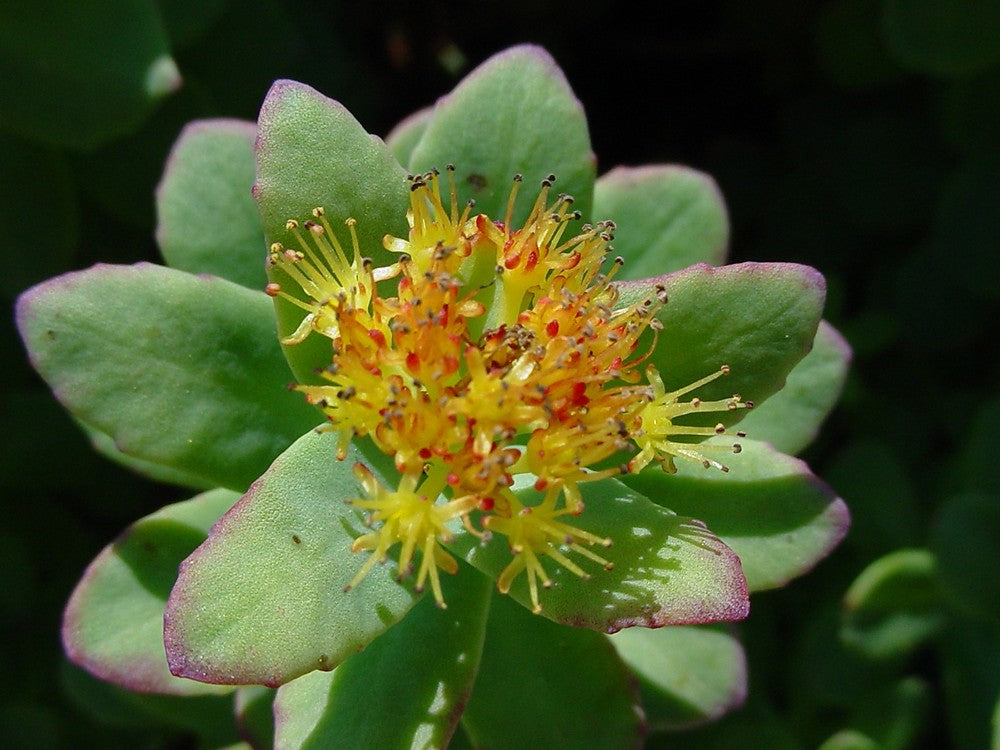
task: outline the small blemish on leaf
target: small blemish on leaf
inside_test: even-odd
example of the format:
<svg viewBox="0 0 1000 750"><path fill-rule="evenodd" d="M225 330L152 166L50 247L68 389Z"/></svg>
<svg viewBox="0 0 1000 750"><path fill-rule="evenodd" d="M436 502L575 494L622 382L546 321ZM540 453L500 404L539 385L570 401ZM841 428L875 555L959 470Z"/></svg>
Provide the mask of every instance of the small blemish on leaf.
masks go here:
<svg viewBox="0 0 1000 750"><path fill-rule="evenodd" d="M476 192L482 192L488 185L488 181L484 175L476 173L470 173L466 179L468 183L473 189Z"/></svg>
<svg viewBox="0 0 1000 750"><path fill-rule="evenodd" d="M55 340L56 338L56 333L55 331L51 329L47 329L45 333L46 337L50 340Z"/></svg>
<svg viewBox="0 0 1000 750"><path fill-rule="evenodd" d="M293 534L291 538L295 544L301 544L301 539L297 534Z"/></svg>

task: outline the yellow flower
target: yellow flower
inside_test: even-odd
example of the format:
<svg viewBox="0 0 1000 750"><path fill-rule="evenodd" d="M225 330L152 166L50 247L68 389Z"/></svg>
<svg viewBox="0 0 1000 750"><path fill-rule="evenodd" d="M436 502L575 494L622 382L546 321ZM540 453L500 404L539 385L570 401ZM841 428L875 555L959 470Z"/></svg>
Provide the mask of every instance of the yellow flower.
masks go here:
<svg viewBox="0 0 1000 750"><path fill-rule="evenodd" d="M675 424L677 418L697 412L725 411L750 406L737 396L723 401L679 401L680 397L721 376L728 368L668 394L656 369L639 370L649 354L638 349L645 330L658 334L657 310L667 301L662 288L639 304L621 306L613 278L621 259L602 271L615 227L610 221L570 230L579 217L569 196L548 197L554 177L545 180L524 225L510 224L521 179L516 177L503 221L471 213L471 201L460 214L449 167L450 202L442 201L437 171L411 177L408 238L384 237L384 247L399 254L399 261L380 269L363 259L352 219L347 221L354 253L350 263L321 208L303 225L289 221L300 248L273 247L270 262L301 288L303 296L269 284L267 293L287 299L307 313L286 344L297 344L314 331L332 340L332 357L319 385L296 385L329 419L324 429L340 432L337 457L343 459L353 436L369 436L380 450L393 457L401 478L397 490L387 490L360 464L354 471L367 497L351 502L369 512L366 521L375 528L355 541L353 549L372 551L348 588L355 586L399 544L399 578L410 576L418 554L417 589L429 581L437 602L444 607L438 571L457 572L457 562L440 545L449 543L456 523L477 536L505 535L514 558L499 577L498 588L505 593L519 574L526 573L533 609L542 609L538 589L552 584L541 559L546 557L579 577L588 574L567 556L570 551L608 568L613 564L589 549L612 542L575 527L571 520L585 511L579 485L659 462L671 472L676 457L726 469L704 455L709 448L686 442L727 430ZM528 507L510 489L517 475L529 475L543 500ZM395 293L383 295L376 283L397 278Z"/></svg>

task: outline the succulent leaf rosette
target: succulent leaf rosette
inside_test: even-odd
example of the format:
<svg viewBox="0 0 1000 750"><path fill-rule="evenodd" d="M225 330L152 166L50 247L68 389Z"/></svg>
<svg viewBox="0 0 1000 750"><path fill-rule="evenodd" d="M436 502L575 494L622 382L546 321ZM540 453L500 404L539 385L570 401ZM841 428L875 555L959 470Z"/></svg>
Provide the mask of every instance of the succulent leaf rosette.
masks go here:
<svg viewBox="0 0 1000 750"><path fill-rule="evenodd" d="M196 697L236 694L236 708L273 701L274 737L248 734L253 745L283 747L445 747L456 733L475 747L635 747L647 730L677 728L711 720L743 701L745 661L732 623L748 616L750 592L783 585L832 551L847 530L847 508L791 454L806 446L839 394L850 354L839 335L821 320L824 280L813 268L779 263L724 264L728 230L723 203L710 177L674 165L614 169L597 180L584 114L557 65L538 47L517 47L488 60L433 106L405 120L383 141L368 134L344 107L301 83L276 81L255 124L227 121L193 122L176 143L158 193L159 239L168 266L100 266L58 277L23 294L17 320L33 363L101 451L154 478L204 491L135 523L91 564L67 606L63 637L70 659L99 677L138 692Z"/></svg>

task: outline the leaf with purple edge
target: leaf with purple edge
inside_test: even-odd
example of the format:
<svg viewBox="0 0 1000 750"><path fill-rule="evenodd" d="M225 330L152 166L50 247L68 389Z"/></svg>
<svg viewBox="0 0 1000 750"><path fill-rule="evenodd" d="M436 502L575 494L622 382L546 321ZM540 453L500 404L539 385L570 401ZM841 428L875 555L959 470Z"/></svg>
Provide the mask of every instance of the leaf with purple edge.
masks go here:
<svg viewBox="0 0 1000 750"><path fill-rule="evenodd" d="M460 202L474 198L477 211L503 221L514 174L524 175L524 192L533 194L540 182L550 173L556 174L555 191L571 194L584 217L591 215L595 169L585 114L560 68L546 50L535 46L523 45L507 49L484 62L461 81L452 92L438 101L421 139L412 152L409 167L414 172L455 165ZM524 222L533 201L521 200L514 214L514 225Z"/></svg>
<svg viewBox="0 0 1000 750"><path fill-rule="evenodd" d="M332 747L371 748L386 750L447 746L467 701L479 663L491 595L490 580L465 566L457 576L447 576L443 582L447 609L439 609L432 597L424 597L400 622L374 640L361 653L353 655L331 673L315 672L301 677L279 688L275 705L276 727L275 746L279 750L302 750ZM373 716L391 717L392 721L372 721Z"/></svg>
<svg viewBox="0 0 1000 750"><path fill-rule="evenodd" d="M351 552L351 544L363 532L362 515L343 501L360 495L352 470L354 462L363 460L384 484L396 485L381 469L387 459L366 443L354 443L345 462L334 459L339 434L309 432L287 449L211 531L207 540L181 565L179 577L167 603L163 632L172 673L206 682L277 686L315 669L332 669L402 618L419 597L385 568L376 569L351 591L344 590L366 558Z"/></svg>
<svg viewBox="0 0 1000 750"><path fill-rule="evenodd" d="M130 266L102 265L58 277L24 292L17 303L17 323L34 366L52 387L57 398L83 423L111 437L120 451L142 460L174 468L198 481L243 491L287 445L319 421L317 413L296 394L286 392L289 374L274 335L273 309L267 297L216 277L200 277L150 264Z"/></svg>
<svg viewBox="0 0 1000 750"><path fill-rule="evenodd" d="M791 579L806 572L833 550L843 538L850 524L849 512L843 501L800 460L777 452L765 443L741 438L741 452L725 459L731 470L724 472L688 461L677 461L678 474L672 475L653 469L634 475L623 475L622 481L655 502L676 512L702 519L738 556L750 590L755 591L783 586ZM712 438L705 444L729 447L734 443L732 438Z"/></svg>
<svg viewBox="0 0 1000 750"><path fill-rule="evenodd" d="M653 730L675 730L695 727L715 720L742 705L747 693L747 669L745 653L733 627L724 625L695 625L658 628L628 628L608 637L638 680L645 716Z"/></svg>
<svg viewBox="0 0 1000 750"><path fill-rule="evenodd" d="M184 128L170 152L163 175L156 191L157 226L156 238L168 266L193 273L209 273L256 290L262 289L266 282L264 267L266 247L258 213L251 192L255 177L254 144L256 125L247 121L218 119L193 121Z"/></svg>
<svg viewBox="0 0 1000 750"><path fill-rule="evenodd" d="M294 235L285 228L290 218L302 222L311 218L314 207L323 207L333 226L343 230L342 239L350 249L349 235L341 222L354 217L361 253L381 266L396 259L382 245L383 235L407 236L406 214L408 190L404 171L381 140L368 134L344 106L301 83L280 79L271 86L260 111L256 149L257 178L253 189L268 245L278 241L290 248L298 248ZM315 369L330 364L329 342L315 336L298 345L285 348L285 354L299 383L316 381ZM304 312L286 300L274 298L281 337L297 329ZM272 267L268 276L291 294L305 294L281 271Z"/></svg>
<svg viewBox="0 0 1000 750"><path fill-rule="evenodd" d="M625 262L618 279L641 279L678 271L700 262L716 265L724 263L728 252L729 224L725 203L717 184L709 175L690 168L676 165L649 165L640 167L617 167L598 178L595 185L594 220L611 219L616 223L614 252L624 258Z"/></svg>
<svg viewBox="0 0 1000 750"><path fill-rule="evenodd" d="M738 557L697 519L675 515L613 478L581 484L586 509L571 521L574 527L613 541L610 547L594 548L615 567L607 571L598 564L582 559L582 566L591 576L586 580L542 558L554 585L540 593L541 614L556 622L610 633L632 626L657 627L667 625L740 620L747 616L749 605L745 581ZM496 579L511 560L511 553L504 538L496 537L484 544L467 534L457 537L452 547L474 566ZM529 609L533 606L525 574L514 580L509 595ZM542 497L520 476L516 493L524 505L536 505Z"/></svg>
<svg viewBox="0 0 1000 750"><path fill-rule="evenodd" d="M493 595L480 670L461 723L475 748L494 750L631 750L640 746L646 729L633 678L612 645L600 634L581 629L565 627L529 613L502 595Z"/></svg>
<svg viewBox="0 0 1000 750"><path fill-rule="evenodd" d="M701 264L667 275L639 281L626 281L617 285L621 293L620 306L644 301L661 285L669 300L656 314L664 326L649 361L657 368L668 391L687 385L729 364L731 374L699 389L693 395L703 400L724 399L738 392L747 400L758 404L782 387L789 372L809 352L815 337L825 298L825 280L816 270L806 266L783 263L744 263L716 268ZM747 410L737 410L727 415L707 414L708 422L731 422L745 415Z"/></svg>
<svg viewBox="0 0 1000 750"><path fill-rule="evenodd" d="M821 321L811 351L789 372L784 388L741 419L740 428L755 440L768 442L779 451L790 454L798 453L811 443L817 434L822 423L836 404L844 385L852 356L851 348L838 331L825 321Z"/></svg>
<svg viewBox="0 0 1000 750"><path fill-rule="evenodd" d="M228 692L222 688L179 679L170 674L164 654L163 639L163 610L179 564L205 537L209 528L240 496L235 492L219 489L202 494L188 501L170 505L130 526L115 542L105 547L90 565L71 596L64 615L62 634L64 646L70 659L96 676L134 691L176 695L201 695Z"/></svg>

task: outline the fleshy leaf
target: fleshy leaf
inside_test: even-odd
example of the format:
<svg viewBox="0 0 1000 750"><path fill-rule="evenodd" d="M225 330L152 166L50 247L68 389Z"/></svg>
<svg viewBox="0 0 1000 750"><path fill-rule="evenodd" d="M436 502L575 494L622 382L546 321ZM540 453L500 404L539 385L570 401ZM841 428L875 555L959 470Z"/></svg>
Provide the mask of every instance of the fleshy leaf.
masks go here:
<svg viewBox="0 0 1000 750"><path fill-rule="evenodd" d="M859 731L851 729L845 729L837 732L826 740L819 746L818 750L883 750L883 746L865 734Z"/></svg>
<svg viewBox="0 0 1000 750"><path fill-rule="evenodd" d="M22 295L17 304L17 324L35 367L51 386L58 399L82 422L112 437L119 450L136 458L170 467L214 485L242 491L287 445L320 420L298 395L286 392L289 375L274 336L272 307L266 296L214 277L203 278L146 263L128 267L100 265L45 282Z"/></svg>
<svg viewBox="0 0 1000 750"><path fill-rule="evenodd" d="M257 176L254 192L268 245L277 241L295 249L294 236L284 227L289 219L304 221L311 218L314 207L323 207L333 227L343 229L343 221L354 217L362 254L380 264L394 260L382 245L383 235L407 236L406 214L408 190L404 171L381 140L369 134L341 104L303 84L281 79L272 85L261 108L256 149ZM298 382L316 381L315 368L330 364L329 343L312 336L303 343L284 350ZM275 298L280 335L285 336L296 330L304 313L289 302ZM272 269L270 278L292 294L303 294L280 270ZM345 228L341 239L350 248L349 236Z"/></svg>
<svg viewBox="0 0 1000 750"><path fill-rule="evenodd" d="M417 173L454 164L460 200L475 199L476 210L502 220L515 173L524 175L524 195L514 214L514 224L525 221L538 185L550 173L556 174L555 190L573 195L577 207L589 219L593 198L595 164L583 109L555 61L544 49L523 44L495 55L470 73L451 93L438 101L421 140L412 151L409 169Z"/></svg>
<svg viewBox="0 0 1000 750"><path fill-rule="evenodd" d="M423 135L434 111L431 106L417 111L400 121L386 136L385 141L391 152L400 164L405 166L409 164L411 155L414 149Z"/></svg>
<svg viewBox="0 0 1000 750"><path fill-rule="evenodd" d="M619 284L622 306L648 298L660 284L670 299L657 314L664 327L650 361L659 371L667 390L683 387L729 364L732 374L700 388L694 395L703 400L722 399L736 393L757 404L784 386L786 376L811 348L820 319L825 296L825 279L815 270L805 266L781 263L744 263L715 268L700 264L679 272L641 281L627 281ZM734 417L744 416L747 410L736 410Z"/></svg>
<svg viewBox="0 0 1000 750"><path fill-rule="evenodd" d="M639 747L645 728L632 677L610 643L597 633L561 626L533 615L502 596L494 595L489 617L479 674L462 722L474 748L494 750L620 750Z"/></svg>
<svg viewBox="0 0 1000 750"><path fill-rule="evenodd" d="M600 565L583 559L582 566L591 576L585 580L542 558L554 585L539 595L543 615L559 623L611 633L632 626L653 627L744 619L748 612L746 584L737 556L698 520L674 514L616 480L608 479L580 485L587 509L572 521L572 526L613 541L611 546L597 551L615 566L605 571ZM483 546L468 534L457 538L455 549L463 549L468 562L496 579L513 558L504 538L495 537ZM525 574L515 579L509 594L527 608L532 606ZM531 487L516 491L524 505L538 505L542 496Z"/></svg>
<svg viewBox="0 0 1000 750"><path fill-rule="evenodd" d="M130 526L115 542L105 547L90 565L70 598L63 620L63 642L70 659L98 677L135 691L179 695L202 695L226 690L176 678L168 670L163 648L163 609L174 580L177 566L205 537L209 528L238 498L238 494L227 490L213 490L188 501L170 505Z"/></svg>
<svg viewBox="0 0 1000 750"><path fill-rule="evenodd" d="M795 455L809 445L818 433L820 426L835 405L842 391L852 356L850 346L834 327L821 320L811 351L797 363L789 374L784 388L742 419L740 428L756 440L768 442L779 451Z"/></svg>
<svg viewBox="0 0 1000 750"><path fill-rule="evenodd" d="M1000 575L995 564L984 564L984 550L1000 550L1000 499L997 495L979 494L964 494L950 499L940 510L931 534L931 547L937 558L943 594L954 607L963 613L986 620L997 619L997 603L1000 599Z"/></svg>
<svg viewBox="0 0 1000 750"><path fill-rule="evenodd" d="M396 749L447 747L468 698L479 663L491 595L490 581L464 565L459 575L443 580L447 609L439 609L432 597L425 597L402 620L371 643L363 652L353 655L331 673L313 672L279 688L275 709L277 723L276 750L317 750L330 747Z"/></svg>
<svg viewBox="0 0 1000 750"><path fill-rule="evenodd" d="M808 571L835 548L846 534L850 521L846 505L798 459L779 453L766 444L740 438L741 452L725 457L730 472L723 472L688 461L678 461L675 476L653 469L634 475L623 475L623 481L655 502L676 512L702 520L719 538L739 556L749 589L755 591L783 586L791 579ZM707 444L731 445L733 439L712 438Z"/></svg>
<svg viewBox="0 0 1000 750"><path fill-rule="evenodd" d="M844 643L871 658L883 659L907 654L939 631L947 621L937 580L937 561L929 551L920 549L897 550L869 565L858 577L847 591L844 602L844 617L840 635Z"/></svg>
<svg viewBox="0 0 1000 750"><path fill-rule="evenodd" d="M343 502L360 493L351 466L361 459L379 476L379 455L373 463L353 445L345 462L335 460L338 434L308 432L286 451L212 529L207 540L181 565L179 578L167 603L164 632L168 661L174 674L208 682L276 686L316 669L330 670L404 616L418 596L399 583L384 568L372 572L354 590L343 591L366 558L350 551L353 540L364 532L360 514ZM395 484L394 480L378 476L384 484Z"/></svg>
<svg viewBox="0 0 1000 750"><path fill-rule="evenodd" d="M190 123L181 133L168 158L164 174L156 192L157 224L157 240L164 258L171 267L190 272L212 274L257 290L262 289L266 282L264 267L266 248L259 217L251 192L255 176L253 147L256 131L255 123L233 120L202 120Z"/></svg>
<svg viewBox="0 0 1000 750"><path fill-rule="evenodd" d="M212 484L206 480L186 473L171 467L137 458L122 452L116 447L114 439L108 435L77 420L77 423L87 436L94 450L105 457L141 475L162 483L171 484L198 490L207 490L212 489Z"/></svg>
<svg viewBox="0 0 1000 750"><path fill-rule="evenodd" d="M678 271L700 262L718 266L724 262L728 251L729 225L725 203L716 183L710 176L690 168L673 165L650 165L636 168L618 167L603 175L596 181L593 219L598 220L610 219L616 223L614 250L626 260L620 278L641 279Z"/></svg>
<svg viewBox="0 0 1000 750"><path fill-rule="evenodd" d="M628 628L609 637L620 656L638 679L644 712L651 728L655 730L673 730L697 726L714 720L743 704L747 689L747 671L744 651L732 628L720 625L676 626L656 629Z"/></svg>
<svg viewBox="0 0 1000 750"><path fill-rule="evenodd" d="M89 150L136 127L159 99L179 88L182 79L168 48L166 35L153 0L121 0L115 3L85 4L69 0L53 0L40 4L29 0L6 0L0 4L0 124L2 128L50 145ZM58 107L58 116L53 115L54 102Z"/></svg>

